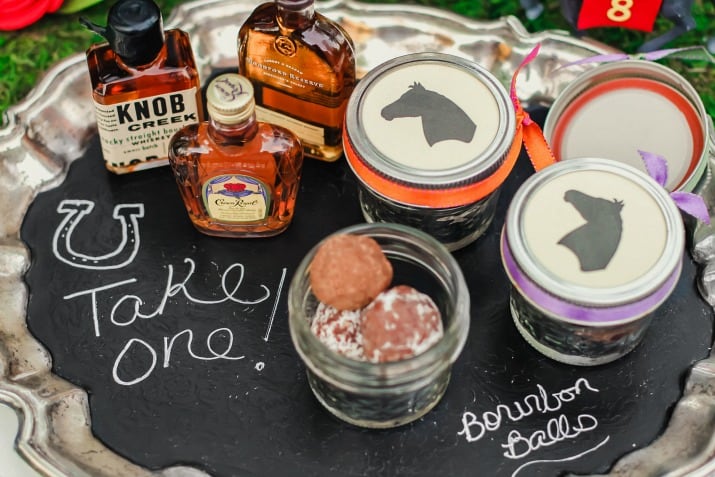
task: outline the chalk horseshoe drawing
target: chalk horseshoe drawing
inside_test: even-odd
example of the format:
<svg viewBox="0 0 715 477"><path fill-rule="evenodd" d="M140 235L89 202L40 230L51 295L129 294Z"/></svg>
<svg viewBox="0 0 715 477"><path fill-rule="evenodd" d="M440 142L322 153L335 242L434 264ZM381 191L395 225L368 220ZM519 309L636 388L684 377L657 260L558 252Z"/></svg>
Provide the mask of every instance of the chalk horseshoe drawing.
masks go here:
<svg viewBox="0 0 715 477"><path fill-rule="evenodd" d="M144 216L144 204L119 204L114 207L113 218L120 221L122 228L122 239L116 249L103 255L92 256L75 251L71 244L72 235L79 222L94 209L94 202L86 200L64 200L57 206L57 212L66 216L57 228L53 238L53 252L58 259L74 267L80 268L102 270L122 268L132 262L138 252L140 244L140 237L137 219Z"/></svg>

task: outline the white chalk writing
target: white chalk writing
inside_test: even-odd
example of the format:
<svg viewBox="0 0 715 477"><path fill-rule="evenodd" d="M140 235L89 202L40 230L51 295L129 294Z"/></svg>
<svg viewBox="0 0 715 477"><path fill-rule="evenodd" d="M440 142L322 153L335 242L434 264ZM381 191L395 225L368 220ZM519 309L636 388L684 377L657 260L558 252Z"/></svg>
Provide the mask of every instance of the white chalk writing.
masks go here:
<svg viewBox="0 0 715 477"><path fill-rule="evenodd" d="M278 300L276 299L270 316L269 321L266 332L263 338L267 343L269 337L273 324L278 305ZM281 293L284 283L286 276L287 269L283 268L281 277L276 294L278 298Z"/></svg>
<svg viewBox="0 0 715 477"><path fill-rule="evenodd" d="M57 211L66 215L54 233L52 246L55 257L61 261L74 267L80 268L100 270L116 269L124 267L133 261L140 247L140 237L137 219L144 216L144 204L119 204L114 207L113 218L119 221L121 226L121 240L114 250L102 255L90 255L78 252L72 247L72 237L76 227L94 208L94 202L86 200L64 200L57 206Z"/></svg>
<svg viewBox="0 0 715 477"><path fill-rule="evenodd" d="M274 300L262 340L268 342L288 270L282 267L275 295L265 283L248 283L245 265L241 263L231 263L221 272L219 268L219 284L208 292L199 293L195 285L207 283L206 277L195 277L197 266L192 258L184 258L182 266L167 265L164 279L160 285L160 294L153 293L148 297L132 289L153 290L152 284L143 283L136 277L91 286L65 295L64 300L88 299L94 336L99 339L110 327L128 327L140 320L158 319L168 315L170 306L180 303L191 306L214 306L226 303L238 304L253 310L255 305ZM112 378L118 385L131 386L146 380L158 369L171 367L177 352L182 351L192 358L201 361L224 360L234 361L244 359L244 355L236 350L234 330L220 326L204 337L198 336L195 330L188 328L169 336L162 336L158 343L145 336L128 338L113 361ZM94 208L94 202L86 200L63 200L56 210L66 215L55 231L52 244L55 258L76 268L103 270L122 268L131 263L139 250L139 230L137 218L144 216L144 204L121 204L114 207L113 218L120 222L122 235L119 245L109 253L94 256L77 252L72 245L72 237L78 225ZM265 364L258 363L255 368L260 372Z"/></svg>
<svg viewBox="0 0 715 477"><path fill-rule="evenodd" d="M564 402L572 401L585 390L596 392L599 391L592 387L585 378L579 378L573 386L550 395L545 390L539 383L537 386L538 394L529 394L522 401L513 403L513 409L505 404L498 404L495 412L489 411L483 413L481 422L476 414L468 411L464 412L462 418L462 430L457 434L464 436L468 442L473 442L482 438L486 432L498 430L506 417L510 422L516 422L536 412L545 413L558 411L562 407Z"/></svg>
<svg viewBox="0 0 715 477"><path fill-rule="evenodd" d="M578 378L573 386L548 394L542 385L537 384L537 393L527 395L520 401L515 401L512 405L498 404L494 411L484 411L480 416L470 411L465 411L462 416L462 429L457 433L471 443L478 441L484 437L487 433L497 431L507 422L516 423L531 415L555 413L562 410L564 404L573 401L587 391L597 393L598 389L591 386L586 378ZM519 430L512 430L508 433L506 442L501 445L504 457L515 460L522 459L544 447L551 446L568 439L574 439L584 433L595 430L598 426L598 420L590 414L580 413L573 417L560 413L548 419L544 428L525 435ZM527 464L521 466L517 471L523 468Z"/></svg>
<svg viewBox="0 0 715 477"><path fill-rule="evenodd" d="M138 338L133 338L128 340L124 347L118 355L115 360L112 373L114 381L118 384L122 385L129 386L139 383L149 377L156 367L158 359L156 351L150 344L143 340ZM219 359L234 360L239 360L244 358L244 356L229 356L230 351L233 349L233 343L234 339L233 332L227 328L219 328L212 331L206 338L205 346L208 352L209 356L198 354L195 350L193 344L194 334L192 330L186 329L178 333L171 338L164 337L163 358L162 366L167 369L170 365L170 360L174 344L177 338L183 335L187 335L186 345L186 349L189 355L195 359L206 361ZM141 346L149 352L152 358L151 363L147 365L143 373L131 380L127 380L119 376L119 368L124 358L133 348L133 346ZM228 338L224 351L218 353L214 348L214 337L219 333L225 334Z"/></svg>
<svg viewBox="0 0 715 477"><path fill-rule="evenodd" d="M569 461L576 460L598 449L604 445L610 440L610 436L606 436L605 439L595 446L585 451L575 455L564 458L558 459L546 459L536 460L524 463L513 472L511 477L515 477L520 471L529 466L534 464L543 463L548 463L565 462Z"/></svg>
<svg viewBox="0 0 715 477"><path fill-rule="evenodd" d="M572 424L566 415L562 414L557 417L551 418L547 421L546 430L538 430L531 434L528 438L523 436L519 430L513 430L509 432L506 444L502 444L501 447L507 449L504 453L505 457L512 459L519 459L542 447L549 446L566 439L571 439L577 437L582 433L595 429L598 423L595 417L587 414L579 414L576 418L576 422Z"/></svg>
<svg viewBox="0 0 715 477"><path fill-rule="evenodd" d="M245 267L239 263L233 263L221 274L221 290L224 295L220 298L211 300L195 297L189 290L187 286L195 271L195 262L189 258L185 258L183 262L189 264L189 269L184 278L178 282L174 282L174 269L172 265L168 266L166 285L164 292L154 310L150 312L141 312L142 308L145 304L143 299L134 294L124 295L114 302L111 309L110 316L111 323L117 326L128 326L135 322L136 318L150 319L164 314L168 298L181 294L190 302L203 305L216 305L230 301L235 303L252 305L262 303L270 297L271 293L267 286L263 284L259 286L264 291L262 295L250 298L240 298L236 296L245 279ZM130 279L80 291L64 296L65 300L87 295L91 296L92 313L95 336L101 336L99 320L97 294L121 286L136 282L136 278ZM119 317L121 308L125 302L130 308L130 315L123 319ZM229 282L229 278L234 270L234 280L233 284ZM283 269L280 288L285 277L285 269ZM277 307L278 296L273 308Z"/></svg>

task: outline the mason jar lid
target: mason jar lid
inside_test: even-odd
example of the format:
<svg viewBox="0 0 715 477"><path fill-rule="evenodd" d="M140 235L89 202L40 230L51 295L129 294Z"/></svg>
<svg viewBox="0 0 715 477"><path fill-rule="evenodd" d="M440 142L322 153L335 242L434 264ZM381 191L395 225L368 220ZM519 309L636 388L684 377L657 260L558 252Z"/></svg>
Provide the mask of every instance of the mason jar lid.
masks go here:
<svg viewBox="0 0 715 477"><path fill-rule="evenodd" d="M532 297L527 290L524 295L532 299L546 291L543 297L548 302L553 298L588 307L616 307L644 300L659 304L672 290L679 276L684 248L684 230L680 213L665 189L643 172L615 160L595 158L581 158L557 163L533 175L518 189L507 212L502 250L506 268L512 282L519 278L534 284ZM627 318L619 312L606 314L602 321Z"/></svg>
<svg viewBox="0 0 715 477"><path fill-rule="evenodd" d="M489 177L504 161L514 142L516 123L514 110L506 90L491 73L473 62L456 56L439 53L419 53L402 56L386 62L371 70L358 84L348 102L344 140L348 162L357 176L377 193L393 199L388 191L382 190L360 171L361 166L390 182L420 189L447 189L469 185Z"/></svg>
<svg viewBox="0 0 715 477"><path fill-rule="evenodd" d="M548 113L544 127L544 133L557 159L563 160L581 157L606 157L618 160L645 171L637 150L656 151L667 160L669 172L666 189L692 191L705 169L707 161L707 140L708 136L707 113L699 95L688 81L672 69L650 61L629 60L599 65L579 76L558 95Z"/></svg>

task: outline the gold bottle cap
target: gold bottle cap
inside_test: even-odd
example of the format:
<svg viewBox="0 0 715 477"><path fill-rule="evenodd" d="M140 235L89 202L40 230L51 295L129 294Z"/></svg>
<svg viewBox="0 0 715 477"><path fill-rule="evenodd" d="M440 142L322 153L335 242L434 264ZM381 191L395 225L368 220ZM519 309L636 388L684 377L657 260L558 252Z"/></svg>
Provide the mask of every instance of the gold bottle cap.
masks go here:
<svg viewBox="0 0 715 477"><path fill-rule="evenodd" d="M228 73L219 76L212 80L207 89L207 107L210 117L216 121L223 124L237 124L246 120L253 114L255 106L254 91L251 82L246 78L240 75L232 73Z"/></svg>

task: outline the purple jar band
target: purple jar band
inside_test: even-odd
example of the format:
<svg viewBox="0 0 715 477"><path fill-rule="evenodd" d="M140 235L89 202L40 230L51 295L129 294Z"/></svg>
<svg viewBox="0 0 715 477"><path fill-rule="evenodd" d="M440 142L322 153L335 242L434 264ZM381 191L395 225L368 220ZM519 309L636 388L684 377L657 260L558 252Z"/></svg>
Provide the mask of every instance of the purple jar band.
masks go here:
<svg viewBox="0 0 715 477"><path fill-rule="evenodd" d="M663 302L670 294L678 281L682 267L682 260L678 262L676 269L660 287L649 295L638 301L622 305L607 307L587 307L563 300L546 292L525 275L514 259L508 246L505 233L502 233L501 250L502 260L508 275L513 284L518 287L521 293L539 307L559 317L575 321L589 323L608 323L637 318L653 310Z"/></svg>

